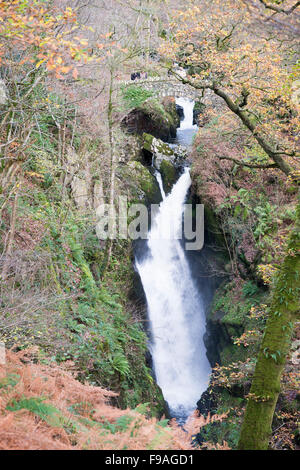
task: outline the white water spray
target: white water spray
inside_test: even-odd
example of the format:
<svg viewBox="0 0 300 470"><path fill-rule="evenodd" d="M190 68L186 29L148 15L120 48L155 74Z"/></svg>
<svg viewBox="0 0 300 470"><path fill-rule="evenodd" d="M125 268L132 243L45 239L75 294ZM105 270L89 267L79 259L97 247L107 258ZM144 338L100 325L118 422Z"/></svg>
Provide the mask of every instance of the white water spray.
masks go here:
<svg viewBox="0 0 300 470"><path fill-rule="evenodd" d="M194 134L195 136L198 126L193 124L193 117L194 101L184 98L178 98L175 103L183 107L184 111L184 119L180 122L180 126L177 130L177 135L176 139L178 143L187 147L191 145Z"/></svg>
<svg viewBox="0 0 300 470"><path fill-rule="evenodd" d="M194 102L195 101L184 98L180 98L176 99L176 104L183 107L184 111L184 118L181 122L180 125L179 130L190 129L197 129L197 125L193 125L193 116Z"/></svg>
<svg viewBox="0 0 300 470"><path fill-rule="evenodd" d="M181 231L184 206L186 196L191 183L189 170L187 167L167 197L162 189L163 200L148 236L148 254L141 262L135 261L146 294L151 334L151 343L150 348L152 355L156 380L161 389L170 409L171 415L179 418L179 422L183 422L195 407L197 402L208 385L208 380L211 369L207 358L203 338L205 331L205 319L203 301L194 283L181 242L175 236ZM162 238L163 227L172 227L173 237ZM185 119L182 123L182 129L189 129L191 116L185 114ZM159 172L157 178L162 190L161 176ZM190 121L185 123L186 118Z"/></svg>

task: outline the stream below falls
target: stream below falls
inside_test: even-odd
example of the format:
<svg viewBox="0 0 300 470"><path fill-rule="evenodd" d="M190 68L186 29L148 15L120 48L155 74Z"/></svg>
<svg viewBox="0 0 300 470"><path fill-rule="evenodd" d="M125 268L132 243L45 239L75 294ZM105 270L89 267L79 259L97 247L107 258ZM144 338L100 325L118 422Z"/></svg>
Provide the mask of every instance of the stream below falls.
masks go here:
<svg viewBox="0 0 300 470"><path fill-rule="evenodd" d="M170 412L170 416L176 418L179 424L183 424L188 416L197 406L196 404L207 387L211 369L206 353L206 349L203 339L206 324L204 302L201 290L194 281L182 241L175 236L182 232L182 221L185 201L191 184L190 172L187 166L167 196L164 192L160 172L155 173L163 198L149 232L143 256L136 259L136 267L141 279L147 302L150 337L149 349L153 359L153 369L157 383L160 387ZM197 128L193 123L193 111L194 103L188 99L180 98L175 102L184 108L184 117L177 131L177 143L186 147L190 145ZM167 228L172 228L172 236L165 236Z"/></svg>

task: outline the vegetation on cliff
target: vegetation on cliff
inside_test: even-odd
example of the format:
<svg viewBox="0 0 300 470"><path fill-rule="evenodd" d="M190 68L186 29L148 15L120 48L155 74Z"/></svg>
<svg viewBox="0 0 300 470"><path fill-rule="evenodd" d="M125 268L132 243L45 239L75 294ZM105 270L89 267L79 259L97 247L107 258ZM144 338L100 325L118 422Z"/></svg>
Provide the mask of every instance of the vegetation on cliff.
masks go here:
<svg viewBox="0 0 300 470"><path fill-rule="evenodd" d="M85 107L82 88L79 83L77 105L63 97L64 88L69 80L78 78L77 66L93 63L95 67L106 58L107 46L112 47L108 37L106 44L98 44L99 54L92 54L86 49L87 41L80 36L72 41L65 39L71 31L80 35L89 29L80 25L72 8L52 10L49 2L30 2L1 3L1 30L8 48L1 47L3 87L5 99L1 106L1 232L1 339L7 348L15 347L22 349L34 345L39 347L39 356L62 362L73 360L81 379L118 391L114 402L122 408L148 402L153 414L162 414L164 405L160 391L153 380L145 359L147 339L142 326L143 317L136 306L129 301L133 285L132 248L126 241L115 241L106 272L106 241L98 239L95 229L97 222L96 208L106 199L107 193L122 188L122 193L131 201L158 199L158 186L151 174L139 162L130 162L128 172L133 179L130 185L127 172L110 172L111 141L100 136L94 139L86 120L78 115ZM118 147L133 149L132 141L120 132L118 138L122 140ZM61 26L63 34L56 36L54 31ZM133 174L131 164L136 167L136 180ZM110 103L108 96L104 106Z"/></svg>
<svg viewBox="0 0 300 470"><path fill-rule="evenodd" d="M297 66L283 67L284 58L293 54L295 37L292 32L284 32L288 36L286 49L281 51L281 56L262 38L263 59L253 52L258 43L251 41L251 33L245 24L251 24L260 35L260 23L253 11L248 10L244 25L247 35L240 35L239 11L228 10L232 29L227 38L229 42L224 48L208 34L217 19L209 14L199 15L201 7L191 6L191 10L179 14L188 24L173 24L180 40L173 45L170 41L163 49L164 53L194 67L189 77L181 78L182 82L203 90L208 88L212 93L203 97L204 108L198 118L200 129L194 144L192 168L195 192L206 206L206 223L216 242L224 247L225 269L232 281L217 291L209 318L212 330L218 338L218 348L214 358L217 364L212 376L209 401L216 411L232 407L230 418L235 420L236 426L230 425L230 419L201 433L204 439L227 439L231 446L237 447L239 438L238 426L242 423L242 411L249 396L248 411L253 407L249 391L259 347L271 315L273 285L283 266L290 234L298 224L297 204L299 163L296 131L299 127L299 101L295 100L294 85L297 74ZM297 425L299 410L299 364L295 356L298 345L299 293L299 281L296 268L289 271L295 275L282 289L282 295L292 292L295 309L296 326L292 334L292 347L285 347L282 359L281 391L274 416L272 436L271 425L279 388L270 401L269 415L264 414L264 402L254 415L247 411L241 447L262 448L279 448L295 449L299 445ZM277 162L266 148L266 139L270 139L284 161ZM238 69L231 66L234 55L245 46L247 51ZM271 367L264 367L261 390L271 379ZM253 60L258 61L257 73L250 76L252 68L247 66ZM195 45L204 38L208 45L204 52ZM294 259L296 267L299 259L299 251L296 247ZM280 316L273 322L281 329ZM230 8L230 2L221 5L220 9ZM261 360L258 359L256 373L259 374ZM287 364L283 369L286 354L290 354ZM264 60L270 64L265 69L262 65ZM219 39L226 38L225 28ZM280 427L280 437L273 431ZM286 171L286 163L294 169ZM278 76L286 86L280 86ZM192 37L193 47L188 46ZM267 33L271 36L272 25ZM243 43L247 37L248 47ZM182 37L186 42L186 48L182 42ZM255 442L251 444L250 434ZM276 360L269 355L268 360ZM268 75L272 69L273 77Z"/></svg>
<svg viewBox="0 0 300 470"><path fill-rule="evenodd" d="M167 419L159 420L151 417L147 404L131 409L122 410L112 406L107 402L117 395L101 387L79 382L74 375L73 364L69 362L62 367L52 361L48 362L44 360L40 364L37 360L39 354L36 347L17 352L8 351L6 367L0 365L0 386L1 392L0 413L0 450L7 450L96 450L160 450L193 450L192 438L196 430L210 422L216 422L223 419L225 415L216 416L207 419L192 415L185 427L185 431L173 422L169 424ZM227 449L226 445L215 448Z"/></svg>
<svg viewBox="0 0 300 470"><path fill-rule="evenodd" d="M206 448L299 449L299 338L299 213L296 209L299 189L299 63L296 52L299 1L285 0L273 2L236 0L191 2L123 1L112 11L91 1L19 0L0 2L0 232L0 339L7 351L6 364L0 364L0 403L1 445L3 449L179 449ZM215 417L193 419L186 426L188 434L161 419L166 407L146 359L147 337L144 328L145 305L137 301L131 242L127 240L98 239L97 233L97 208L105 202L115 209L121 196L126 197L128 206L135 202L158 203L161 199L158 184L149 170L153 136L166 141L175 136L179 120L174 97L161 98L137 83L130 87L118 86L139 70L151 76L176 77L182 85L199 91L195 113L199 128L190 156L192 163L193 196L205 205L206 227L224 258L222 277L229 279L218 288L208 316L208 324L217 339L212 360L215 367L203 402ZM177 169L165 148L159 164L167 193L177 178Z"/></svg>

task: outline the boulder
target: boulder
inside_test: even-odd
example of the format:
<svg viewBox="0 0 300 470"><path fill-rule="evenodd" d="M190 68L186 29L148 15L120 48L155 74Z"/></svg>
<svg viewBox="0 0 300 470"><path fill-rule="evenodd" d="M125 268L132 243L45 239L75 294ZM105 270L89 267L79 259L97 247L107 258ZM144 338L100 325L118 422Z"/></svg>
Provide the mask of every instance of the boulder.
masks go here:
<svg viewBox="0 0 300 470"><path fill-rule="evenodd" d="M180 122L178 114L177 115L175 100L173 101L168 100L161 103L155 99L149 98L139 107L134 109L125 117L121 123L122 127L126 129L128 133L133 134L142 135L144 131L166 142L176 137L176 130Z"/></svg>
<svg viewBox="0 0 300 470"><path fill-rule="evenodd" d="M161 202L162 198L159 186L157 181L153 174L141 163L137 161L130 161L127 165L123 167L122 172L122 180L126 179L126 174L129 187L131 201L142 202L146 203L147 205L152 204L157 204Z"/></svg>
<svg viewBox="0 0 300 470"><path fill-rule="evenodd" d="M160 170L161 163L164 159L170 162L178 169L184 165L187 155L186 149L184 147L177 145L172 147L166 143L159 139L147 133L143 133L143 138L142 149L152 154L152 162L154 167L158 170Z"/></svg>
<svg viewBox="0 0 300 470"><path fill-rule="evenodd" d="M160 168L160 172L162 176L162 178L164 190L166 194L170 192L175 182L177 181L178 177L178 171L173 164L169 161L165 159L161 161Z"/></svg>
<svg viewBox="0 0 300 470"><path fill-rule="evenodd" d="M143 151L146 152L148 163L151 157L153 167L161 172L164 189L166 193L169 193L180 174L185 163L185 160L187 156L186 149L180 146L171 146L161 140L156 138L149 134L145 133L143 135Z"/></svg>

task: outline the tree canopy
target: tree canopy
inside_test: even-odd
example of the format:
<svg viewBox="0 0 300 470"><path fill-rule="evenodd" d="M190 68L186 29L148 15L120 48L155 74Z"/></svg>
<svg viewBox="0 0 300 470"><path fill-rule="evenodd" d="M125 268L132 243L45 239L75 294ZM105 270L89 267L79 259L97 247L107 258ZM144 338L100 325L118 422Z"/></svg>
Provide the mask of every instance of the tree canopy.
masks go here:
<svg viewBox="0 0 300 470"><path fill-rule="evenodd" d="M185 9L176 13L170 26L168 37L161 46L160 50L166 61L166 65L172 70L172 63L176 62L188 69L188 75L184 78L177 76L183 83L187 83L202 91L211 90L223 100L226 105L239 119L248 130L264 151L266 158L262 168L269 164L279 168L287 175L298 170L298 160L299 156L297 130L299 126L299 102L295 97L293 85L299 77L299 64L291 68L290 63L295 63L296 47L296 37L280 33L276 36L267 30L262 31L256 16L247 9L244 0L219 0L215 2L204 1L199 4L192 1L188 2ZM252 164L259 167L254 157Z"/></svg>

